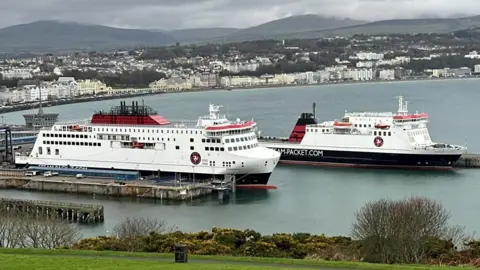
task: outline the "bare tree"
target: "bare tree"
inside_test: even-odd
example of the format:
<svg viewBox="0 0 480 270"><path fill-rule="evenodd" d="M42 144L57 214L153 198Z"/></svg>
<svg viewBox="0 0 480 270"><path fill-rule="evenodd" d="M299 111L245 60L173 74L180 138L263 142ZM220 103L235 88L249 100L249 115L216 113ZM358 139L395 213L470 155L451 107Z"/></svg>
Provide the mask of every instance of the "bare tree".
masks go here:
<svg viewBox="0 0 480 270"><path fill-rule="evenodd" d="M428 245L429 241L442 239L443 240L449 240L454 236L458 238L464 237L463 228L459 227L450 227L448 223L450 216L449 212L439 203L424 197L413 197L397 201L384 199L376 202L369 202L355 214L355 220L352 226L352 236L357 239L362 241L363 245L363 250L367 261L388 263L403 262L412 262L417 263L422 261L426 258Z"/></svg>
<svg viewBox="0 0 480 270"><path fill-rule="evenodd" d="M132 218L128 217L122 222L114 227L113 232L116 237L120 238L145 236L152 232L159 233L164 233L167 231L171 231L175 228L167 228L165 221L152 218L140 218L134 217Z"/></svg>
<svg viewBox="0 0 480 270"><path fill-rule="evenodd" d="M42 216L35 213L22 212L12 210L0 209L0 246L7 248L53 248L71 246L80 239L79 229L63 220L53 217Z"/></svg>

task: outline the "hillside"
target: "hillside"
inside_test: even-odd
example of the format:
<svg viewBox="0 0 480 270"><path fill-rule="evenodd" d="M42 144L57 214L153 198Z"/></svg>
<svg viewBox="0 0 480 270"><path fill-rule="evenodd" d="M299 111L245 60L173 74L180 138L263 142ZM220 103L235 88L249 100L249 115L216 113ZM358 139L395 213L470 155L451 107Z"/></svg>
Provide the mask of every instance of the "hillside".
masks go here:
<svg viewBox="0 0 480 270"><path fill-rule="evenodd" d="M282 38L282 37L293 33L313 31L338 28L367 23L365 21L346 19L330 18L318 15L300 15L298 16L292 16L285 18L272 21L256 26L237 31L227 36L227 39L233 41L255 39L270 37Z"/></svg>
<svg viewBox="0 0 480 270"><path fill-rule="evenodd" d="M166 33L174 38L177 42L193 42L206 41L218 39L221 39L237 31L242 30L237 28L199 28L195 29L187 29L177 30L171 31Z"/></svg>
<svg viewBox="0 0 480 270"><path fill-rule="evenodd" d="M423 19L387 20L340 28L326 30L298 32L288 36L290 38L314 38L328 36L350 36L356 34L380 34L413 33L448 33L459 30L480 26L480 16L472 16L474 17L455 18Z"/></svg>
<svg viewBox="0 0 480 270"><path fill-rule="evenodd" d="M49 21L39 21L31 23L7 27L0 30L0 52L18 52L22 51L37 52L53 52L79 50L97 50L113 48L125 48L144 45L148 46L159 45L173 44L174 40L171 36L158 32L154 32L145 30L123 29L97 25L90 25L67 22Z"/></svg>

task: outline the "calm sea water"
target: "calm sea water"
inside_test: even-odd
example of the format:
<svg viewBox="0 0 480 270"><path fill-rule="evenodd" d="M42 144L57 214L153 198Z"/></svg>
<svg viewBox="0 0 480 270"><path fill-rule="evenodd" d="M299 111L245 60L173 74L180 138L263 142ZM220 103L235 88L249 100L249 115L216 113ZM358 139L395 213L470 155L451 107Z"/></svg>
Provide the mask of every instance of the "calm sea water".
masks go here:
<svg viewBox="0 0 480 270"><path fill-rule="evenodd" d="M127 216L156 217L187 231L210 230L213 226L222 227L249 228L265 233L282 232L304 232L348 235L354 212L366 202L382 198L400 198L413 195L426 196L440 201L451 211L452 223L465 226L469 232L479 231L480 219L476 214L480 204L477 193L480 188L480 170L463 169L452 172L423 172L335 168L320 168L279 165L272 175L270 184L278 186L278 190L262 191L238 191L235 196L224 200L211 197L183 203L156 203L148 200L124 199L106 199L64 194L55 194L0 190L0 196L21 198L99 203L105 205L106 221L102 225L81 227L85 235L102 235L111 230L113 226ZM317 118L324 120L339 119L345 111L397 111L397 100L393 98L401 94L409 101L409 111L426 111L430 116L429 128L432 139L439 142L466 144L471 152L480 152L480 142L478 138L480 126L475 124L476 118L480 111L478 107L480 79L462 80L314 86L175 94L167 94L148 97L143 97L145 103L157 110L162 115L172 120L193 119L208 113L208 103L220 104L229 118L255 119L263 135L288 136L300 113L312 110L312 101L317 103ZM120 102L111 100L46 108L46 112L58 112L64 120L89 118L94 110L105 109ZM3 115L8 123L23 123L22 111Z"/></svg>

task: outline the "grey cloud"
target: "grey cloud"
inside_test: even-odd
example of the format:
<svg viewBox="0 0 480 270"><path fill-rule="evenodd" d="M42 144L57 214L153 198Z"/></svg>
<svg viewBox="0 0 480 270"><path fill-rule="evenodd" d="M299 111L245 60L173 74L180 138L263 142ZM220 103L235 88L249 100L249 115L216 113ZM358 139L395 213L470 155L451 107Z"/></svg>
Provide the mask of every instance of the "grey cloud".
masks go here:
<svg viewBox="0 0 480 270"><path fill-rule="evenodd" d="M1 0L0 17L0 27L39 20L54 19L129 28L172 29L208 27L235 27L244 28L292 15L315 14L366 20L376 20L406 18L414 18L422 16L431 16L446 17L455 14L480 14L480 0L459 0L455 1L445 0L301 0L134 0L27 0Z"/></svg>

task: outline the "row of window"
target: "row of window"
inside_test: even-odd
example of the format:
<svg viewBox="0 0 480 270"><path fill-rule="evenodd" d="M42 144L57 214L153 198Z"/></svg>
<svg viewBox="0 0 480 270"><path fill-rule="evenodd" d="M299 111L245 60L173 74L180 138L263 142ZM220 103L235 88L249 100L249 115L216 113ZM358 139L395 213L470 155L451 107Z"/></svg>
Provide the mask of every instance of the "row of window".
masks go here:
<svg viewBox="0 0 480 270"><path fill-rule="evenodd" d="M216 136L231 135L235 135L248 133L252 132L252 129L243 129L241 130L235 130L217 131L207 131L207 136Z"/></svg>
<svg viewBox="0 0 480 270"><path fill-rule="evenodd" d="M85 146L91 146L100 147L101 145L101 143L93 142L73 142L67 141L69 142L61 141L43 141L43 144L48 145L68 145Z"/></svg>
<svg viewBox="0 0 480 270"><path fill-rule="evenodd" d="M130 132L149 133L159 133L180 134L202 134L202 130L178 130L180 129L173 130L167 129L169 130L165 130L161 128L156 129L124 128L100 128L84 127L84 130L86 130L89 132L93 131L104 132L127 132L132 133ZM61 131L67 131L71 130L67 126L63 126L62 128L56 130Z"/></svg>
<svg viewBox="0 0 480 270"><path fill-rule="evenodd" d="M234 138L228 139L230 138L225 139L225 143L232 143L239 142L250 141L255 139L255 136L246 136L248 137Z"/></svg>
<svg viewBox="0 0 480 270"><path fill-rule="evenodd" d="M81 134L65 134L47 133L43 133L42 136L44 137L61 138L89 138L92 136Z"/></svg>
<svg viewBox="0 0 480 270"><path fill-rule="evenodd" d="M382 131L374 131L374 136L382 136ZM383 136L391 136L391 132L389 131L390 132L383 131Z"/></svg>
<svg viewBox="0 0 480 270"><path fill-rule="evenodd" d="M219 139L202 139L202 143L221 143L221 140ZM194 139L192 138L191 137L190 142L194 142Z"/></svg>
<svg viewBox="0 0 480 270"><path fill-rule="evenodd" d="M239 151L244 150L251 149L255 148L259 146L258 143L255 143L255 144L239 146L238 147L236 146L232 147L228 147L228 151Z"/></svg>
<svg viewBox="0 0 480 270"><path fill-rule="evenodd" d="M43 155L43 147L38 147L38 153L39 155ZM46 147L46 153L47 155L51 155L51 149L50 147ZM59 149L55 149L55 155L59 155L60 152Z"/></svg>
<svg viewBox="0 0 480 270"><path fill-rule="evenodd" d="M222 147L205 147L205 151L224 151L224 148ZM194 146L190 147L193 148L193 147Z"/></svg>

